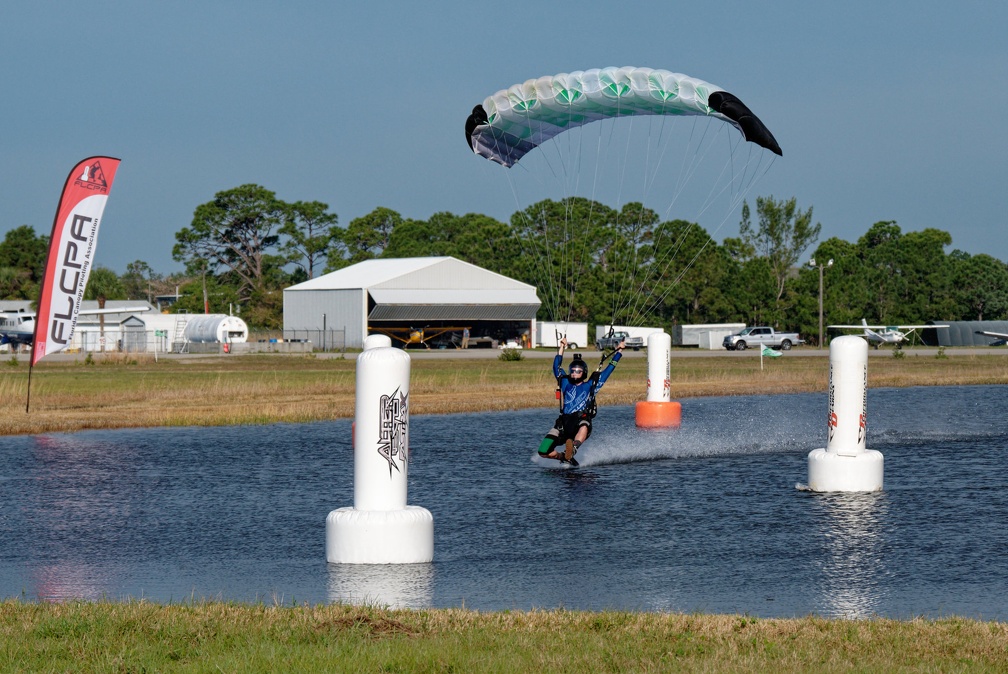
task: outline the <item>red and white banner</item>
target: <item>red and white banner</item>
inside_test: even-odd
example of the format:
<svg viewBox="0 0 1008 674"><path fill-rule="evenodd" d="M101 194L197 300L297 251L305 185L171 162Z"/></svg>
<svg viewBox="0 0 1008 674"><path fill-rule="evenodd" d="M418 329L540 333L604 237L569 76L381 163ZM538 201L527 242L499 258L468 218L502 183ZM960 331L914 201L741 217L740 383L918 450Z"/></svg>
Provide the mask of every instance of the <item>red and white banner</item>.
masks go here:
<svg viewBox="0 0 1008 674"><path fill-rule="evenodd" d="M89 157L74 167L67 178L54 220L44 277L42 281L32 351L31 366L47 355L63 350L69 344L74 332L84 292L93 262L98 231L102 215L120 160L109 157Z"/></svg>

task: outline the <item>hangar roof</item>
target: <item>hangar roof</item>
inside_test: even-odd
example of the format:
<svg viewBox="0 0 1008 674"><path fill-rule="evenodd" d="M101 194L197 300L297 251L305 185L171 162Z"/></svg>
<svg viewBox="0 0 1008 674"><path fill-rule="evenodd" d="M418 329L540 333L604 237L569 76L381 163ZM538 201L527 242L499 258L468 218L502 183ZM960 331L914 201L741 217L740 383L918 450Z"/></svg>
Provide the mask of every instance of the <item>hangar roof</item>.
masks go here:
<svg viewBox="0 0 1008 674"><path fill-rule="evenodd" d="M368 319L390 321L421 320L528 320L534 317L540 305L535 287L452 257L420 257L410 258L368 260L290 287L285 291L363 290L370 297Z"/></svg>
<svg viewBox="0 0 1008 674"><path fill-rule="evenodd" d="M441 257L396 258L367 260L287 288L286 290L318 290L391 288L410 289L443 290L468 289L474 290L495 289L505 290L526 289L535 292L535 287L449 256Z"/></svg>

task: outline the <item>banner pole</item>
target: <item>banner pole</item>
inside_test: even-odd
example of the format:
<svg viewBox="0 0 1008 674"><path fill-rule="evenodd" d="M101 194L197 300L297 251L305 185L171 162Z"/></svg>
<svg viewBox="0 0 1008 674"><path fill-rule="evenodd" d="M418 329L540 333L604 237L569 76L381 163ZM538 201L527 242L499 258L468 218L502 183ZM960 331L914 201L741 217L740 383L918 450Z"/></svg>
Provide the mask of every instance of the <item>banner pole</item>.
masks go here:
<svg viewBox="0 0 1008 674"><path fill-rule="evenodd" d="M30 394L31 378L33 366L30 361L29 370L28 385L27 389L26 410L27 415L30 411Z"/></svg>

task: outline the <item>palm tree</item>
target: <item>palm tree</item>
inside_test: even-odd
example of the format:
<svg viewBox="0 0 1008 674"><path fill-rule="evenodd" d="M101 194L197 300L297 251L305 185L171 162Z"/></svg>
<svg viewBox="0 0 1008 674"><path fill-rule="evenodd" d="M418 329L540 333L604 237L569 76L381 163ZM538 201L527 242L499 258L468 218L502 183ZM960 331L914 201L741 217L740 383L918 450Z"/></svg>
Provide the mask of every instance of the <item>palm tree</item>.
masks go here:
<svg viewBox="0 0 1008 674"><path fill-rule="evenodd" d="M119 277L110 269L101 266L97 266L92 269L84 295L84 299L97 300L100 309L104 309L107 299L125 299L125 289ZM105 351L104 328L105 330L104 314L99 314L99 321L102 350Z"/></svg>

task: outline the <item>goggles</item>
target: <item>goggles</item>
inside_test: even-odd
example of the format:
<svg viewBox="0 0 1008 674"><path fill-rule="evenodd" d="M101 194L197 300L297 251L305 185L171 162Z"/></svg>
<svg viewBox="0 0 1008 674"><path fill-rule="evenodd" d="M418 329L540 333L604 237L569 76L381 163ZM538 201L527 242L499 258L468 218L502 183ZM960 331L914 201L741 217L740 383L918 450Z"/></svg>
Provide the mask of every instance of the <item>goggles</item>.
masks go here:
<svg viewBox="0 0 1008 674"><path fill-rule="evenodd" d="M582 374L586 371L584 369L578 366L575 366L570 369L571 374Z"/></svg>

